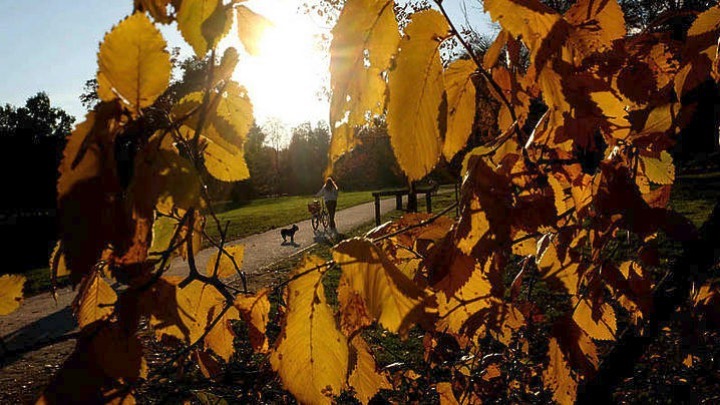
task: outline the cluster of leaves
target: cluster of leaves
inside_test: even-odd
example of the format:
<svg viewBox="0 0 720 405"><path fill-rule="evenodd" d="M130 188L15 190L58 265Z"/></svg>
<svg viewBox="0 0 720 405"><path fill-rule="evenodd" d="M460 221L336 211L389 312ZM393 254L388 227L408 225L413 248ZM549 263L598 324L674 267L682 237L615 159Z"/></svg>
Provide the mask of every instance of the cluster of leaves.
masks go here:
<svg viewBox="0 0 720 405"><path fill-rule="evenodd" d="M349 1L333 33L331 122L334 130L330 158L338 157L356 144L352 129L385 112L393 149L400 165L412 181L426 176L442 156L449 159L465 145L477 113L472 75L481 76L500 105L497 137L465 156L460 220L424 252L411 241L390 243L394 248L373 247L386 254L356 253L351 258L366 263L398 260L397 252L411 250L419 264L407 277L423 294L406 292L396 280L396 295L417 300L404 315L398 316L396 327L384 323L366 284L354 283L361 298L341 299L341 322L365 314L388 329L402 333L399 324L421 324L429 318L432 332L454 335L461 347L479 348L487 337L507 347L518 347L526 354L539 348L528 347L529 334L544 335L545 366L528 372L525 384L538 374L557 402L572 403L579 383L593 377L599 367L601 351L596 342L616 340L620 319L639 328L652 309L653 281L648 271L658 263L656 240L659 233L682 239L693 238L694 227L667 206L676 171L669 150L683 126L690 119L698 86L717 74L718 7L699 15L681 43L667 34L644 32L631 36L626 31L624 15L617 2L576 1L563 15L537 1L485 0L485 9L503 29L482 58L466 45L469 60L443 61L442 44L457 33L441 7L413 13L400 36L391 1ZM484 370L471 370L464 363L454 371L452 389L465 395L484 390L476 377ZM543 308L521 296L538 280L563 297L553 308ZM617 244L632 237L640 247L634 256L618 259ZM547 109L537 122L531 121L531 104L539 102ZM507 273L519 256L520 270ZM444 384L442 396L451 395Z"/></svg>
<svg viewBox="0 0 720 405"><path fill-rule="evenodd" d="M640 328L652 309L653 281L648 272L658 261L654 242L660 232L679 238L692 237L693 227L667 207L675 170L668 150L692 111L693 91L709 77L718 78L716 43L720 26L720 6L698 15L683 44L657 32L627 36L622 11L616 1L579 0L562 15L536 0L485 0L485 8L503 29L482 59L463 43L441 5L409 14L401 32L392 0L347 0L332 35L331 163L357 144L355 128L385 114L391 144L400 167L411 181L427 176L442 156L449 160L465 147L478 114L475 79L479 76L499 104L496 137L465 155L460 219L411 215L334 246L331 262L309 255L283 285L281 333L274 340L268 336L269 290L240 294L221 280L238 273L243 248L229 248L205 235L203 212L212 213L199 168L224 181L240 181L249 175L243 156L244 140L252 122L252 106L242 86L230 80L239 52L229 47L219 64L214 63L215 47L237 18L238 33L248 52L254 52L253 37L266 22L236 1L202 0L135 0L135 12L108 33L100 47L97 83L101 102L72 133L65 150L57 190L62 238L50 261L55 275L67 273L80 286L73 307L82 331L75 350L41 398L45 402L94 401L130 402L136 385L164 370L149 371L136 333L142 319L148 319L158 339L171 339L187 344L172 360L192 358L207 377L234 354L232 320L245 322L254 351L264 354L286 388L302 403L328 403L346 391L365 404L381 390L394 387L387 372L378 368L364 331L373 324L404 338L416 327L426 332L424 355L430 369L444 368L443 381L432 381L441 401L478 403L493 392L524 393L540 383L560 403L573 403L579 385L597 373L602 351L597 342L616 340L621 322ZM169 82L170 64L164 41L148 14L161 24L174 22L200 59L211 53L203 90L188 95L175 104L161 129L147 130L146 117ZM330 304L322 281L331 266L339 266L338 312ZM219 250L203 271L198 270L195 256L204 237ZM442 44L453 38L466 48L470 59L443 60ZM163 276L174 254L182 255L191 270L186 278ZM553 291L557 302L545 306L527 299L537 283ZM640 247L630 258L617 259L617 244L632 237ZM532 102L543 103L547 112L535 123L529 118ZM16 291L20 281L3 277L0 289ZM17 302L0 302L2 314L14 308ZM518 358L540 359L529 366L511 361ZM512 367L520 378L501 378ZM483 353L489 341L497 352ZM449 347L469 355L449 355Z"/></svg>

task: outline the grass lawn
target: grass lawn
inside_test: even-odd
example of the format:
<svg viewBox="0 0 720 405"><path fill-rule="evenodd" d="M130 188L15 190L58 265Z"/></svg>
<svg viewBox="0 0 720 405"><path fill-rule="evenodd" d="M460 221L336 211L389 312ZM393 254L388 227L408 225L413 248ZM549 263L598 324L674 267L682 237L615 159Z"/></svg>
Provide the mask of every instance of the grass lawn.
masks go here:
<svg viewBox="0 0 720 405"><path fill-rule="evenodd" d="M307 203L313 200L314 196L294 196L290 197L268 198L254 200L245 205L219 213L218 218L223 226L229 221L227 240L232 240L263 232L311 218L307 208ZM360 192L340 192L337 210L339 210L374 200L370 191ZM211 237L219 239L219 232L212 220L208 218L206 230Z"/></svg>
<svg viewBox="0 0 720 405"><path fill-rule="evenodd" d="M257 199L238 207L224 210L217 215L222 225L229 221L227 240L232 240L263 232L311 218L306 204L316 197L308 195L302 196ZM337 211L361 204L373 201L372 191L341 192L339 196ZM208 218L206 229L207 233L214 238L220 238L217 226ZM420 194L418 198L419 209L424 209L424 195ZM436 201L442 195L433 197L433 209L437 211ZM452 190L453 186L442 186L442 190Z"/></svg>

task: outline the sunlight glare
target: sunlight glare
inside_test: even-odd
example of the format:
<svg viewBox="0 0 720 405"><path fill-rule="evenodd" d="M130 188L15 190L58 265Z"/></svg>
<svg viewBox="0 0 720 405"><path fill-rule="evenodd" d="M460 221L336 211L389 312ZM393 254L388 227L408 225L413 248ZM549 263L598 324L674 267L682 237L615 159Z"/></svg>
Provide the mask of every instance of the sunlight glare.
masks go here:
<svg viewBox="0 0 720 405"><path fill-rule="evenodd" d="M253 103L257 122L260 126L270 118L277 118L290 128L304 122L314 123L320 120L327 120L328 110L328 101L318 99L328 80L328 56L321 50L318 39L323 33L323 29L314 23L310 17L297 11L297 3L289 0L278 0L273 2L254 3L250 6L256 11L272 21L274 25L265 31L260 42L260 54L256 56L243 55L233 77L247 88ZM228 44L242 50L242 46L236 38L234 43Z"/></svg>

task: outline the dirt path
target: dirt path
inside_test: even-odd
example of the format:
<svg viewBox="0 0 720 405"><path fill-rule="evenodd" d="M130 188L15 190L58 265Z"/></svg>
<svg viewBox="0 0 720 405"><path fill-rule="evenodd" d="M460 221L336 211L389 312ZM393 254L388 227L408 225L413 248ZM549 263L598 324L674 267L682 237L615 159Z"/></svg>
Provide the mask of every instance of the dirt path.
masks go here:
<svg viewBox="0 0 720 405"><path fill-rule="evenodd" d="M66 341L19 356L9 357L4 353L11 352L59 337L76 330L77 326L69 307L76 293L68 287L58 291L56 303L49 294L42 294L26 299L18 310L0 319L0 334L4 348L0 347L0 403L19 403L33 401L37 396L39 391L47 382L74 347L74 341ZM314 233L309 219L298 223L299 230L295 234L294 243L283 243L279 230L275 229L234 241L229 245L240 244L245 245L245 253L242 267L246 273L251 274L291 255L300 253L312 246L318 240L326 236L322 233ZM339 211L336 215L336 222L339 233L346 233L374 219L374 203L370 202ZM187 264L178 257L171 264L169 275L183 275L188 273ZM196 259L198 268L204 269L207 262L214 253L214 249L206 249L198 253ZM395 206L395 199L381 200L381 210L383 214L393 210Z"/></svg>

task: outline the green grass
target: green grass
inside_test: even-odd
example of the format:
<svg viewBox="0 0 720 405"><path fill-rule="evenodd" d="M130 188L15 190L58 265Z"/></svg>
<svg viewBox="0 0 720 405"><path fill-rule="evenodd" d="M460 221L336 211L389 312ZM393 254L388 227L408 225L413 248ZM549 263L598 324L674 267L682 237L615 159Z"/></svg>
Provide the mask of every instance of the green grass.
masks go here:
<svg viewBox="0 0 720 405"><path fill-rule="evenodd" d="M670 202L670 206L681 214L685 216L699 228L708 218L715 204L720 198L720 172L682 176L677 179L673 190Z"/></svg>
<svg viewBox="0 0 720 405"><path fill-rule="evenodd" d="M36 295L43 292L50 291L51 283L50 269L46 267L29 270L21 274L26 278L24 289L24 295L29 296ZM69 276L65 276L58 279L58 286L63 287L61 286L69 285Z"/></svg>
<svg viewBox="0 0 720 405"><path fill-rule="evenodd" d="M254 200L245 205L219 213L218 218L223 227L229 220L227 239L232 240L263 232L311 218L306 205L312 200L315 196L293 196L289 197L269 198ZM338 199L338 210L373 201L372 195L370 191L360 192L341 192ZM212 238L219 239L219 231L209 218L205 229Z"/></svg>

